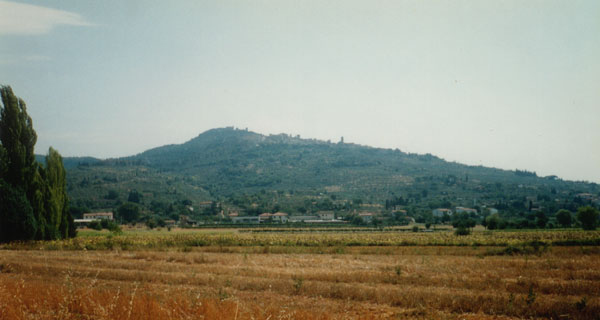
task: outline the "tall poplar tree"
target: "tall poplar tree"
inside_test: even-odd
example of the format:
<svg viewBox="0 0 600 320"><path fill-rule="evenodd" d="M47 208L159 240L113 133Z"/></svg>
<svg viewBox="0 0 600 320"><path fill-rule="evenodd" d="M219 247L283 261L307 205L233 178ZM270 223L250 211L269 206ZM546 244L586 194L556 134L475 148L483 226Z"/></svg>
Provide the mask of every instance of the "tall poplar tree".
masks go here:
<svg viewBox="0 0 600 320"><path fill-rule="evenodd" d="M62 158L58 152L50 147L46 160L46 166L45 173L47 185L46 192L47 201L46 202L46 237L50 239L61 238L68 238L68 221L67 216L69 215L68 206L68 200L66 190L66 173L63 164Z"/></svg>
<svg viewBox="0 0 600 320"><path fill-rule="evenodd" d="M11 88L3 86L0 90L3 106L0 112L0 143L2 147L0 162L0 241L21 240L29 240L36 237L38 226L29 198L36 192L33 185L34 178L37 171L37 166L33 148L38 138L33 128L31 118L27 115L25 102L14 95Z"/></svg>
<svg viewBox="0 0 600 320"><path fill-rule="evenodd" d="M3 85L0 89L2 101L0 112L0 242L6 242L14 240L49 239L57 239L75 236L73 220L68 211L68 200L66 192L66 174L60 154L50 147L45 168L35 160L34 147L37 140L37 135L33 128L31 116L27 115L25 101L15 96L11 88Z"/></svg>
<svg viewBox="0 0 600 320"><path fill-rule="evenodd" d="M33 128L32 120L28 115L26 111L26 105L24 101L14 95L10 87L5 86L0 89L2 99L3 107L0 113L0 142L5 150L4 155L4 159L6 169L2 177L5 181L14 186L22 186L27 190L32 183L33 179L37 170L37 165L35 160L34 147L37 140L37 135Z"/></svg>

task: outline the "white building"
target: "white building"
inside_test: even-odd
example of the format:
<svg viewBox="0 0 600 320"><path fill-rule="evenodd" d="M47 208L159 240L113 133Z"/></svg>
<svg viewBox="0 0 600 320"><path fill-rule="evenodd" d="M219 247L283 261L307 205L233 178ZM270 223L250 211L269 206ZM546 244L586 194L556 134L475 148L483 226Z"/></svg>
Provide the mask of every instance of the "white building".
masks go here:
<svg viewBox="0 0 600 320"><path fill-rule="evenodd" d="M83 220L98 220L102 219L113 220L113 213L111 212L99 212L97 213L84 213L83 216Z"/></svg>
<svg viewBox="0 0 600 320"><path fill-rule="evenodd" d="M321 211L317 212L318 215L321 220L334 220L335 218L335 213L332 211Z"/></svg>
<svg viewBox="0 0 600 320"><path fill-rule="evenodd" d="M372 221L375 215L374 213L360 213L359 216L363 221L363 222L368 223Z"/></svg>
<svg viewBox="0 0 600 320"><path fill-rule="evenodd" d="M263 213L258 216L260 222L273 222L286 223L288 220L288 213L278 212L276 213Z"/></svg>

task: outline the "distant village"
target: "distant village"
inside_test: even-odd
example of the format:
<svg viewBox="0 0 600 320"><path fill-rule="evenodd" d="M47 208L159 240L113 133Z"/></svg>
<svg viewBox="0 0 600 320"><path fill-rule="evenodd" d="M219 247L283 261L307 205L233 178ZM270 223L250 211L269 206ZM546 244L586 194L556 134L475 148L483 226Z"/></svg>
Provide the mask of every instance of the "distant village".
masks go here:
<svg viewBox="0 0 600 320"><path fill-rule="evenodd" d="M336 216L335 211L319 211L309 215L293 215L283 212L268 213L270 212L261 213L257 216L240 215L239 213L234 211L226 213L223 210L216 215L216 219L210 222L194 219L189 215L179 215L179 220L168 219L163 221L165 227L195 227L208 224L232 224L236 225L300 223L307 224L356 224L358 218L362 224L369 224L386 219L393 218L400 220L403 225L415 223L415 219L407 215L407 211L402 209L398 209L391 212L391 216L384 213L368 212L361 212L347 213L343 216ZM98 212L94 213L84 213L82 219L75 219L74 222L80 227L84 227L94 221L109 220L114 221L115 219L113 212ZM439 208L431 210L433 217L441 218L450 218L456 213L466 213L472 215L479 215L477 209L462 207L456 207L454 210L446 208ZM491 215L499 211L493 208L487 208L488 211ZM189 211L193 211L193 207L189 207Z"/></svg>
<svg viewBox="0 0 600 320"><path fill-rule="evenodd" d="M450 224L459 216L477 221L485 226L485 218L499 214L501 210L485 205L481 205L474 208L459 206L451 208L436 208L429 211L411 212L403 206L391 206L389 209L380 204L361 204L358 209L348 210L321 210L305 213L290 213L281 211L271 212L265 212L255 215L251 215L232 208L221 208L220 204L215 205L215 201L203 201L194 206L190 204L186 205L183 213L178 215L178 219L161 219L155 222L157 227L170 227L189 228L219 225L228 226L297 224L308 225L325 225L329 226L342 225L413 225L419 223L428 225L435 224ZM77 227L86 227L94 222L106 220L119 224L127 224L122 221L111 211L84 213L81 219L73 219ZM528 212L532 215L545 210L530 197L525 199L529 204ZM575 195L580 199L592 203L598 204L600 198L591 193L582 193ZM207 208L218 206L219 210L208 216L204 214L198 214L194 211L206 212ZM135 222L143 224L143 218Z"/></svg>

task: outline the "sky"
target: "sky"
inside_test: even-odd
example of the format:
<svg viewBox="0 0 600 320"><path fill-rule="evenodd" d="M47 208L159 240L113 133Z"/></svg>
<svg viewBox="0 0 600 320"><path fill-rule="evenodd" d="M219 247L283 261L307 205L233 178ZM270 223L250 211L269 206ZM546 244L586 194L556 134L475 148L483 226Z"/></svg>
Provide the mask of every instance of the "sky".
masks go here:
<svg viewBox="0 0 600 320"><path fill-rule="evenodd" d="M230 126L265 134L283 133L336 142L343 136L347 142L437 156L464 164L534 171L541 175L557 175L564 179L600 182L600 1L509 0L487 1L466 0L446 1L319 0L119 1L0 1L0 84L12 86L14 93L24 99L38 135L36 153L45 154L51 145L64 156L121 157L167 144L182 143L209 129Z"/></svg>

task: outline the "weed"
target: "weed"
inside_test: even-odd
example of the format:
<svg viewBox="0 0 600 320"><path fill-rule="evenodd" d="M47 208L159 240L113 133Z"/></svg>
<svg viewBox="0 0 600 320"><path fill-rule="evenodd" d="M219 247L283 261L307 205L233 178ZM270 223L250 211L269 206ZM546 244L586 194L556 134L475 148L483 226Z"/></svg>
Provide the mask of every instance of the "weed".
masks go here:
<svg viewBox="0 0 600 320"><path fill-rule="evenodd" d="M193 262L197 264L205 264L209 262L209 260L204 256L206 255L202 254L201 255L193 257Z"/></svg>
<svg viewBox="0 0 600 320"><path fill-rule="evenodd" d="M581 312L582 311L586 308L587 304L587 297L583 297L580 301L576 302L575 307L576 305L577 310Z"/></svg>
<svg viewBox="0 0 600 320"><path fill-rule="evenodd" d="M533 285L530 285L528 292L528 294L525 300L527 305L529 306L533 304L535 301L537 297L537 295L534 291L533 289Z"/></svg>
<svg viewBox="0 0 600 320"><path fill-rule="evenodd" d="M227 291L222 288L219 288L218 295L219 299L222 301L227 299L231 296L230 295Z"/></svg>
<svg viewBox="0 0 600 320"><path fill-rule="evenodd" d="M132 293L131 298L129 302L128 310L128 314L127 319L130 319L131 317L132 312L136 294L139 286L139 283L135 282L135 287Z"/></svg>
<svg viewBox="0 0 600 320"><path fill-rule="evenodd" d="M490 256L491 255L500 255L498 256L507 255L511 256L514 255L524 255L526 256L532 254L539 256L548 251L549 247L548 243L537 241L531 241L533 242L528 242L518 245L509 245L504 248L500 249L492 249L485 252L484 255Z"/></svg>
<svg viewBox="0 0 600 320"><path fill-rule="evenodd" d="M297 277L293 278L294 282L293 286L296 294L299 294L302 288L304 281L305 280L301 277Z"/></svg>
<svg viewBox="0 0 600 320"><path fill-rule="evenodd" d="M515 296L512 292L509 294L508 305L508 309L509 313L512 313L513 307L514 309Z"/></svg>
<svg viewBox="0 0 600 320"><path fill-rule="evenodd" d="M1 264L0 265L0 273L10 273L14 271L10 264L7 264L3 263Z"/></svg>
<svg viewBox="0 0 600 320"><path fill-rule="evenodd" d="M397 276L401 276L402 272L402 269L400 265L397 265L395 268L395 272Z"/></svg>

